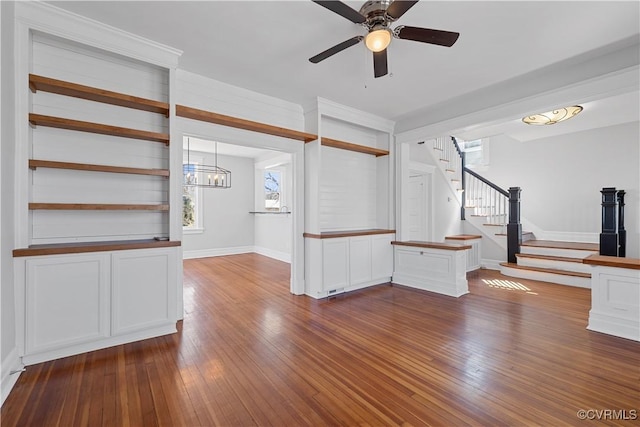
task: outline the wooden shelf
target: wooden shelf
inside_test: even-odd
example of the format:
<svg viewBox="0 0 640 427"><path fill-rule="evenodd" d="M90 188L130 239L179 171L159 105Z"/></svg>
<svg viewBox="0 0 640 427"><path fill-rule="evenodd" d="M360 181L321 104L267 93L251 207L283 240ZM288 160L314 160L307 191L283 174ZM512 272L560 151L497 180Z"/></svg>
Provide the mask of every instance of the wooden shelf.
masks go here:
<svg viewBox="0 0 640 427"><path fill-rule="evenodd" d="M100 134L159 142L169 145L169 135L167 134L153 132L133 129L113 126L108 125L62 118L30 113L29 116L29 122L34 126L38 125L63 129L87 132Z"/></svg>
<svg viewBox="0 0 640 427"><path fill-rule="evenodd" d="M309 142L317 139L317 135L307 133L257 122L211 112L181 105L176 105L176 116L222 125L252 131L302 141Z"/></svg>
<svg viewBox="0 0 640 427"><path fill-rule="evenodd" d="M367 154L374 155L377 157L388 155L389 151L356 144L346 142L330 138L322 137L321 140L321 145L335 148L357 152Z"/></svg>
<svg viewBox="0 0 640 427"><path fill-rule="evenodd" d="M34 169L39 167L44 168L50 168L71 170L92 171L112 173L135 174L168 177L169 175L169 170L165 169L149 169L113 166L91 164L38 160L33 159L29 161L29 168Z"/></svg>
<svg viewBox="0 0 640 427"><path fill-rule="evenodd" d="M36 210L97 210L101 211L110 210L122 210L131 211L135 210L142 211L169 211L169 204L91 204L69 203L29 203L29 210Z"/></svg>
<svg viewBox="0 0 640 427"><path fill-rule="evenodd" d="M332 238L351 237L370 235L389 234L394 234L396 230L382 229L368 229L364 230L342 231L323 232L319 234L308 233L304 232L303 237L307 238L322 239Z"/></svg>
<svg viewBox="0 0 640 427"><path fill-rule="evenodd" d="M181 246L181 241L166 241L151 239L143 240L117 241L91 242L54 244L33 245L28 248L17 249L13 250L13 256L16 257L65 254L110 251L157 248Z"/></svg>
<svg viewBox="0 0 640 427"><path fill-rule="evenodd" d="M109 104L162 114L169 117L169 107L168 103L133 96L111 91L91 87L50 78L32 74L29 74L29 86L32 92L42 91Z"/></svg>

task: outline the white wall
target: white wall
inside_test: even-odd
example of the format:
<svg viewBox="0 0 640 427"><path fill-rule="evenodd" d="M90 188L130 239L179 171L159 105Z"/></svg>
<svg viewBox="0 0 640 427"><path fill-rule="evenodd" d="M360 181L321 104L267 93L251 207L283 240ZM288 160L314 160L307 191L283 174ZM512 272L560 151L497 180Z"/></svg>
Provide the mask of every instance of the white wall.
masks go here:
<svg viewBox="0 0 640 427"><path fill-rule="evenodd" d="M604 187L615 187L626 191L625 227L627 231L627 257L640 257L640 179L639 122L620 125L524 142L519 142L504 136L492 136L490 151L491 164L481 174L503 188L518 186L522 188L522 215L544 231L545 235L535 237L563 240L597 241L601 228L601 197L600 190Z"/></svg>
<svg viewBox="0 0 640 427"><path fill-rule="evenodd" d="M253 210L254 198L254 164L251 158L218 155L218 165L231 171L231 178L232 186L228 189L203 188L201 192L202 196L203 216L202 226L205 232L194 234L184 234L182 244L185 258L196 256L209 256L232 253L250 252L254 244L254 218L249 212ZM210 153L191 152L198 157L202 157L205 164L212 166L215 162L214 155Z"/></svg>
<svg viewBox="0 0 640 427"><path fill-rule="evenodd" d="M254 214L255 231L254 248L257 253L286 262L291 262L292 240L292 214ZM256 161L255 166L255 211L260 212L265 211L264 202L264 173L266 167L282 161L283 163L268 169L280 171L283 180L281 206L291 213L293 198L292 167L289 155L281 155L270 160Z"/></svg>
<svg viewBox="0 0 640 427"><path fill-rule="evenodd" d="M9 375L9 371L16 368L17 358L16 343L13 271L13 264L12 251L14 247L14 215L13 211L14 183L14 151L15 129L13 36L14 27L13 22L14 2L0 2L0 40L1 45L0 70L0 91L1 95L0 116L1 135L0 180L1 191L0 210L0 307L1 312L0 325L0 371L2 391L1 401L3 402L14 380Z"/></svg>

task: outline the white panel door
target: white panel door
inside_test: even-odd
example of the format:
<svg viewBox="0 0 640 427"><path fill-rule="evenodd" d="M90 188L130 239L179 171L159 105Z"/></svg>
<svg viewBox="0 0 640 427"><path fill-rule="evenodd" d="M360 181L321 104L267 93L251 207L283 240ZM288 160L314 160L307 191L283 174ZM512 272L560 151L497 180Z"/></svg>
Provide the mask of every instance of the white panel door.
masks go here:
<svg viewBox="0 0 640 427"><path fill-rule="evenodd" d="M409 240L422 241L426 240L426 203L425 180L425 175L416 175L409 178Z"/></svg>
<svg viewBox="0 0 640 427"><path fill-rule="evenodd" d="M361 237L353 237L349 239L349 259L350 281L350 285L354 285L371 281L372 277L371 239L371 236L363 236Z"/></svg>
<svg viewBox="0 0 640 427"><path fill-rule="evenodd" d="M346 287L349 283L349 276L348 272L349 264L348 238L332 238L323 240L323 290L331 290Z"/></svg>
<svg viewBox="0 0 640 427"><path fill-rule="evenodd" d="M113 252L112 257L112 335L118 335L172 323L176 321L176 295L175 291L176 271L176 258L175 251L168 249L155 249L147 251L129 251Z"/></svg>
<svg viewBox="0 0 640 427"><path fill-rule="evenodd" d="M395 234L385 234L381 235L372 235L372 279L391 278L393 271L393 256L394 258L393 247L390 242L394 239Z"/></svg>
<svg viewBox="0 0 640 427"><path fill-rule="evenodd" d="M86 255L70 255L42 258L26 259L26 308L25 353L30 354L97 340L109 336L109 258L107 254L90 254Z"/></svg>

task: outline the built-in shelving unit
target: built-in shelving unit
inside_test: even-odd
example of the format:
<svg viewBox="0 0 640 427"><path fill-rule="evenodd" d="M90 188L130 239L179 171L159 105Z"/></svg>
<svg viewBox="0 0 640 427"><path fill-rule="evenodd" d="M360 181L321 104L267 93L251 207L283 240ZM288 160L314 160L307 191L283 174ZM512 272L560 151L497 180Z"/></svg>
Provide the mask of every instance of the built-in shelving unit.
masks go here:
<svg viewBox="0 0 640 427"><path fill-rule="evenodd" d="M29 88L34 93L39 91L128 108L169 116L169 107L168 103L78 84L29 73ZM40 126L154 142L159 142L169 146L170 138L168 133L155 132L40 114L29 113L29 122L33 127ZM131 249L161 247L169 246L164 242L142 240L132 240L131 242L123 241L107 244L99 242L68 242L43 245L35 244L23 249L16 249L13 256L26 256L39 254L90 252L94 251L113 250L124 247ZM163 177L167 178L170 174L169 169L135 167L49 160L43 159L29 159L29 168L35 171L40 168L69 170L115 174L126 174ZM27 207L31 211L128 211L151 212L169 212L169 204L164 202L158 203L76 203L30 202ZM110 249L99 249L106 247ZM46 247L47 251L42 250Z"/></svg>
<svg viewBox="0 0 640 427"><path fill-rule="evenodd" d="M37 90L63 95L115 105L146 111L162 114L169 118L169 107L168 103L142 98L120 93L64 81L50 78L33 74L29 74L29 87L34 94Z"/></svg>
<svg viewBox="0 0 640 427"><path fill-rule="evenodd" d="M96 123L56 117L30 113L29 116L29 122L34 126L38 125L69 130L80 131L99 134L121 137L160 142L169 145L169 135L167 134L140 130L114 126Z"/></svg>
<svg viewBox="0 0 640 427"><path fill-rule="evenodd" d="M312 134L266 124L216 113L204 110L189 107L181 105L176 105L176 116L227 126L287 138L307 142L317 139L317 135Z"/></svg>
<svg viewBox="0 0 640 427"><path fill-rule="evenodd" d="M150 169L102 165L78 163L64 162L31 159L33 160L29 160L29 166L31 169L48 168L87 171L113 173L132 174L169 177L169 169Z"/></svg>

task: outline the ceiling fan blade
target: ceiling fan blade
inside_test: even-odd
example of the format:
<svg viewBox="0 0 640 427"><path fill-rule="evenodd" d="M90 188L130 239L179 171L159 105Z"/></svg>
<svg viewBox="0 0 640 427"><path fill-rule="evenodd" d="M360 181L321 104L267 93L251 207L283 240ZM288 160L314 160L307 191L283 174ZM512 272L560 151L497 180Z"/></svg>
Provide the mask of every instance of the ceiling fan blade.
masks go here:
<svg viewBox="0 0 640 427"><path fill-rule="evenodd" d="M387 53L386 49L379 52L373 52L374 68L374 74L375 78L382 77L388 73L387 58Z"/></svg>
<svg viewBox="0 0 640 427"><path fill-rule="evenodd" d="M456 32L452 32L440 30L406 26L399 26L394 30L394 34L397 38L433 44L450 47L456 42L460 34Z"/></svg>
<svg viewBox="0 0 640 427"><path fill-rule="evenodd" d="M366 18L358 12L347 5L339 1L324 1L312 0L313 2L318 4L339 15L349 20L354 23L360 24L365 22Z"/></svg>
<svg viewBox="0 0 640 427"><path fill-rule="evenodd" d="M336 45L308 59L313 63L318 63L323 60L328 58L346 49L359 43L365 37L357 36Z"/></svg>
<svg viewBox="0 0 640 427"><path fill-rule="evenodd" d="M392 2L386 11L386 14L395 20L399 19L399 18L418 2L418 0L412 1L397 0Z"/></svg>

